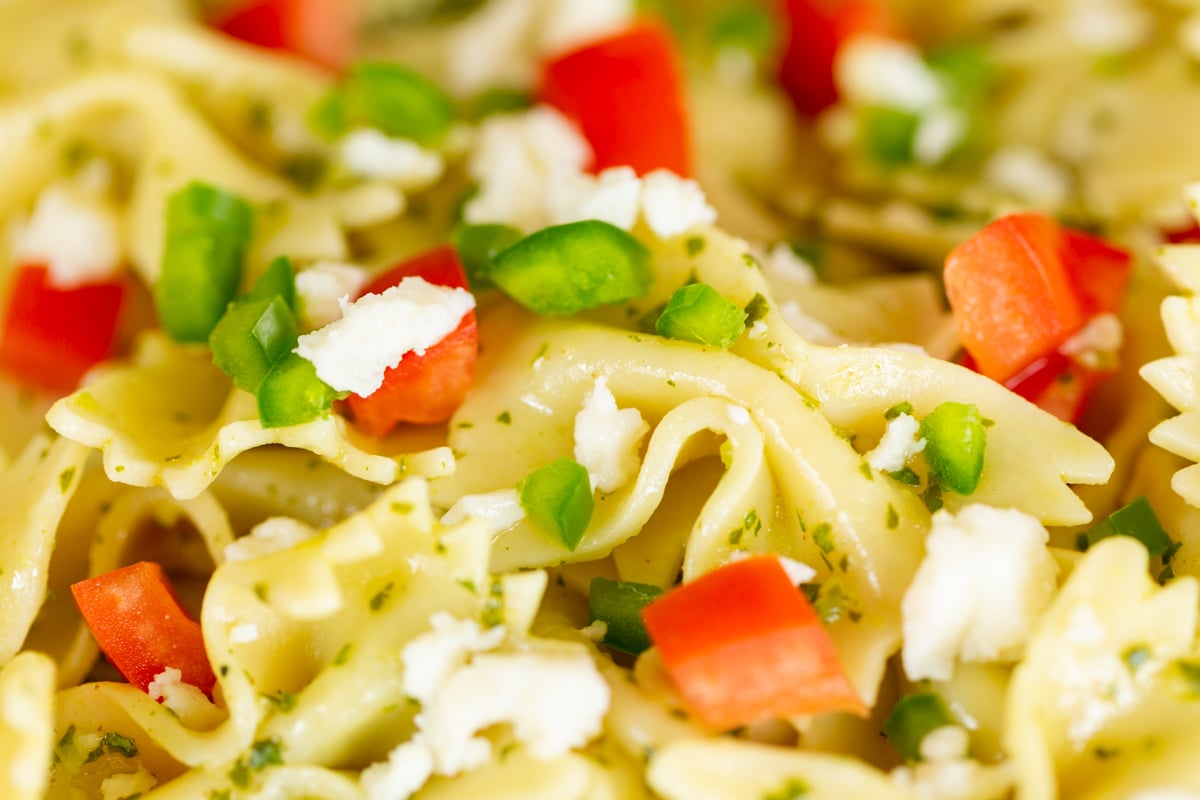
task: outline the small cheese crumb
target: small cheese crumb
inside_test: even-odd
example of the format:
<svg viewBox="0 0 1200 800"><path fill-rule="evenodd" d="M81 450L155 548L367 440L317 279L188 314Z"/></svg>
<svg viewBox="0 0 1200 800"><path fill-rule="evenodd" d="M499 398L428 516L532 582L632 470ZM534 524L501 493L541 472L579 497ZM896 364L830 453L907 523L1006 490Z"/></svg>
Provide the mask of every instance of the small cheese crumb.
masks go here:
<svg viewBox="0 0 1200 800"><path fill-rule="evenodd" d="M390 137L375 129L362 129L353 132L342 138L338 144L339 158L349 171L361 176L382 179L391 182L408 191L414 191L429 187L441 177L444 171L444 161L438 153L424 148L410 140Z"/></svg>
<svg viewBox="0 0 1200 800"><path fill-rule="evenodd" d="M270 517L259 523L246 535L227 545L224 552L225 560L229 562L245 561L289 549L315 536L317 531L301 521L287 517Z"/></svg>
<svg viewBox="0 0 1200 800"><path fill-rule="evenodd" d="M99 787L101 800L124 800L144 794L158 785L158 779L148 771L144 765L139 764L135 772L114 773L103 779Z"/></svg>
<svg viewBox="0 0 1200 800"><path fill-rule="evenodd" d="M770 279L804 285L811 285L817 283L818 278L815 269L811 263L802 257L786 242L777 242L771 248L763 261L764 274Z"/></svg>
<svg viewBox="0 0 1200 800"><path fill-rule="evenodd" d="M229 641L235 644L246 644L259 640L259 633L257 625L250 623L242 623L230 628Z"/></svg>
<svg viewBox="0 0 1200 800"><path fill-rule="evenodd" d="M884 434L877 446L865 455L866 460L874 470L882 472L894 472L903 468L910 459L925 449L926 441L919 437L920 423L909 414L901 413L889 421Z"/></svg>
<svg viewBox="0 0 1200 800"><path fill-rule="evenodd" d="M300 301L301 323L307 331L326 326L342 316L340 301L357 295L368 282L368 275L365 269L353 264L331 261L320 261L301 271L295 276L296 288Z"/></svg>
<svg viewBox="0 0 1200 800"><path fill-rule="evenodd" d="M520 504L519 493L514 489L505 489L492 492L462 496L451 506L441 518L441 523L445 525L456 525L470 518L481 519L493 535L509 528L525 518L525 513Z"/></svg>
<svg viewBox="0 0 1200 800"><path fill-rule="evenodd" d="M1095 316L1077 333L1065 341L1060 348L1063 353L1094 369L1099 369L1115 362L1116 356L1123 343L1123 327L1119 317L1111 313L1104 313Z"/></svg>
<svg viewBox="0 0 1200 800"><path fill-rule="evenodd" d="M118 217L111 204L97 196L86 194L63 185L51 185L39 195L31 217L14 231L13 258L15 263L47 265L49 284L59 289L70 289L111 279L123 262Z"/></svg>
<svg viewBox="0 0 1200 800"><path fill-rule="evenodd" d="M911 44L875 36L859 36L850 40L839 51L835 66L835 72L837 83L843 94L859 105L878 105L915 111L930 109L943 100L943 92L936 76L925 63L919 50Z"/></svg>
<svg viewBox="0 0 1200 800"><path fill-rule="evenodd" d="M432 751L438 774L451 775L481 766L492 757L492 742L476 734L496 724L510 723L514 735L538 759L552 759L584 745L600 733L610 700L610 690L587 653L517 653L490 653L475 656L471 663L455 671L437 694L436 700L417 715L417 722Z"/></svg>
<svg viewBox="0 0 1200 800"><path fill-rule="evenodd" d="M613 34L620 32L629 26L635 13L635 3L631 0L607 0L600 2L593 0L551 0L542 22L539 50L543 57L552 57Z"/></svg>
<svg viewBox="0 0 1200 800"><path fill-rule="evenodd" d="M615 398L607 386L607 376L599 376L584 401L583 407L575 417L574 440L574 457L588 472L594 487L602 492L611 492L629 482L637 473L640 467L640 443L650 428L636 408L618 409Z"/></svg>
<svg viewBox="0 0 1200 800"><path fill-rule="evenodd" d="M530 46L539 4L528 0L492 0L450 28L446 42L446 80L449 89L458 96L468 96L495 86L529 87L533 85L538 72L537 55Z"/></svg>
<svg viewBox="0 0 1200 800"><path fill-rule="evenodd" d="M554 222L560 224L589 219L597 219L611 224L624 230L631 230L636 222L641 208L642 182L630 167L613 167L603 171L594 178L581 174L578 181L566 180L559 185L550 187L550 212Z"/></svg>
<svg viewBox="0 0 1200 800"><path fill-rule="evenodd" d="M410 276L379 294L368 294L350 304L345 298L338 301L342 311L341 318L313 332L300 336L294 352L314 364L318 376L335 390L352 392L365 398L382 386L385 372L398 363L405 354L413 352L419 355L454 331L463 317L475 307L474 295L463 289L433 285L418 276Z"/></svg>
<svg viewBox="0 0 1200 800"><path fill-rule="evenodd" d="M802 562L783 556L778 556L779 562L793 585L799 586L813 580L817 574L813 568Z"/></svg>
<svg viewBox="0 0 1200 800"><path fill-rule="evenodd" d="M454 670L465 664L470 654L493 649L503 640L506 631L502 625L484 631L476 620L461 620L446 612L437 612L430 617L431 630L409 642L402 651L401 658L404 668L402 683L406 695L426 704L432 701L437 691Z"/></svg>
<svg viewBox="0 0 1200 800"><path fill-rule="evenodd" d="M210 701L198 687L182 681L182 671L173 667L166 667L163 671L157 674L147 687L147 693L152 699L161 701L164 706L176 714L187 728L203 730L213 727L224 718L225 714Z"/></svg>
<svg viewBox="0 0 1200 800"><path fill-rule="evenodd" d="M930 112L922 116L913 139L912 152L918 163L931 166L941 163L964 138L968 130L969 121L964 113L958 110L942 108Z"/></svg>
<svg viewBox="0 0 1200 800"><path fill-rule="evenodd" d="M1048 533L1037 519L1020 511L976 504L964 507L956 516L945 510L936 512L926 542L926 555L902 601L903 639L902 662L910 680L928 679L942 680L950 678L956 657L969 662L1011 661L1020 657L1030 630L1054 596L1058 567L1047 549Z"/></svg>
<svg viewBox="0 0 1200 800"><path fill-rule="evenodd" d="M364 792L367 800L405 800L419 790L433 774L434 766L433 754L418 733L413 739L397 746L389 753L387 761L370 765L360 774L360 786Z"/></svg>
<svg viewBox="0 0 1200 800"><path fill-rule="evenodd" d="M1064 168L1038 149L1023 145L1007 145L997 149L985 164L983 172L985 179L995 186L1031 204L1052 208L1062 206L1069 197L1072 183L1071 176Z"/></svg>
<svg viewBox="0 0 1200 800"><path fill-rule="evenodd" d="M695 180L682 178L666 169L658 169L649 173L643 178L642 209L645 221L657 236L663 239L682 234L697 227L713 224L717 218L717 211L709 205L703 191Z"/></svg>
<svg viewBox="0 0 1200 800"><path fill-rule="evenodd" d="M558 111L548 106L537 106L524 113L496 115L485 120L480 127L476 147L467 165L468 174L477 182L478 191L463 208L464 219L470 223L502 222L525 231L537 230L551 223L547 214L548 188L565 177L581 175L592 160L590 145L574 125Z"/></svg>

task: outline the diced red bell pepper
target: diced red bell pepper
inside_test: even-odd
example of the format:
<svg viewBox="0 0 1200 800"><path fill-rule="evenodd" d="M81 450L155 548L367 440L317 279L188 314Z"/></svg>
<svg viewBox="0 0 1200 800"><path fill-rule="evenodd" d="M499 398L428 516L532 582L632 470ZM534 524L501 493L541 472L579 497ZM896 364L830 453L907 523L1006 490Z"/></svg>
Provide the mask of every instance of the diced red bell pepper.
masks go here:
<svg viewBox="0 0 1200 800"><path fill-rule="evenodd" d="M658 648L666 671L689 708L702 723L718 731L770 718L841 711L865 714L867 709L843 670L833 643L812 606L790 580L776 556L757 556L729 563L671 591L644 608L643 618L652 643Z"/></svg>
<svg viewBox="0 0 1200 800"><path fill-rule="evenodd" d="M690 176L690 135L685 103L683 78L670 36L658 23L642 22L621 33L594 42L549 61L543 67L539 99L576 121L594 151L593 172L610 167L628 165L641 175L662 167L683 176Z"/></svg>
<svg viewBox="0 0 1200 800"><path fill-rule="evenodd" d="M446 421L461 404L474 379L474 368L478 350L476 314L473 310L465 315L456 329L421 355L412 352L405 354L397 364L386 371L382 386L368 397L351 394L345 401L355 425L370 436L383 437L399 423L429 424ZM360 294L380 293L411 276L418 276L435 285L469 289L465 272L453 247L444 246L411 259L388 271L371 282Z"/></svg>
<svg viewBox="0 0 1200 800"><path fill-rule="evenodd" d="M205 650L201 626L182 609L172 586L160 565L153 562L140 562L72 584L71 591L85 621L108 659L131 684L145 692L156 676L169 667L181 670L183 681L211 695L216 679Z"/></svg>
<svg viewBox="0 0 1200 800"><path fill-rule="evenodd" d="M1110 373L1094 370L1059 351L1054 351L1050 355L1040 358L1005 382L1007 388L1060 419L1079 425L1082 420L1090 395L1095 386Z"/></svg>
<svg viewBox="0 0 1200 800"><path fill-rule="evenodd" d="M331 70L340 71L349 61L357 22L356 3L352 0L250 0L236 4L222 15L212 20L213 27L237 39L266 48L290 52Z"/></svg>
<svg viewBox="0 0 1200 800"><path fill-rule="evenodd" d="M1062 228L1056 221L1038 214L1014 214L996 220L954 249L947 258L944 275L947 295L957 321L961 341L983 374L1003 383L1040 357L1048 356L1097 313L1116 310L1125 291L1130 265L1128 254L1092 236Z"/></svg>
<svg viewBox="0 0 1200 800"><path fill-rule="evenodd" d="M835 63L838 52L845 43L856 36L865 34L894 35L898 27L879 0L782 0L788 33L780 71L781 83L798 111L806 115L814 115L834 104L838 98L835 76Z"/></svg>
<svg viewBox="0 0 1200 800"><path fill-rule="evenodd" d="M128 287L123 278L64 290L50 286L48 267L39 264L20 266L14 277L0 340L0 367L22 382L59 394L65 394L75 389L85 372L108 357L111 352Z"/></svg>

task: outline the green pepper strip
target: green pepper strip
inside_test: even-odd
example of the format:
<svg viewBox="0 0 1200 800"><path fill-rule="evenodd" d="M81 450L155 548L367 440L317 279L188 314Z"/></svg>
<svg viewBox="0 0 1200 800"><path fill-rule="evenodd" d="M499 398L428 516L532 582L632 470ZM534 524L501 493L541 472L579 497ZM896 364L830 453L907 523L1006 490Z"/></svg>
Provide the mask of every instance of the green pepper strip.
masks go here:
<svg viewBox="0 0 1200 800"><path fill-rule="evenodd" d="M457 227L451 237L467 276L472 292L495 287L489 275L493 261L498 254L522 238L521 232L514 227L502 224L484 224L472 225L468 224Z"/></svg>
<svg viewBox="0 0 1200 800"><path fill-rule="evenodd" d="M594 502L590 480L586 468L569 458L561 458L542 467L525 477L517 486L521 505L532 522L541 529L552 534L570 550L574 551L582 539L594 509Z"/></svg>
<svg viewBox="0 0 1200 800"><path fill-rule="evenodd" d="M455 120L455 111L451 100L439 86L416 72L396 64L379 62L362 62L352 66L345 80L321 99L313 111L311 122L318 134L333 138L359 126L375 127L388 136L405 138L424 143L435 141L451 127Z"/></svg>
<svg viewBox="0 0 1200 800"><path fill-rule="evenodd" d="M896 704L881 731L903 760L909 763L921 761L920 745L925 736L934 730L949 725L956 724L956 720L937 694L928 692L905 695Z"/></svg>
<svg viewBox="0 0 1200 800"><path fill-rule="evenodd" d="M616 650L634 655L639 654L650 647L651 643L641 616L642 609L663 593L662 587L634 582L616 581L596 576L589 585L589 622L602 621L607 625L603 643Z"/></svg>
<svg viewBox="0 0 1200 800"><path fill-rule="evenodd" d="M289 352L276 362L262 380L257 393L257 402L260 421L264 428L289 426L308 422L328 414L338 393L317 377L315 368L310 362L295 354Z"/></svg>
<svg viewBox="0 0 1200 800"><path fill-rule="evenodd" d="M731 346L745 328L746 312L706 283L695 283L681 287L674 292L655 324L655 330L659 335L726 349Z"/></svg>
<svg viewBox="0 0 1200 800"><path fill-rule="evenodd" d="M1104 520L1089 530L1087 534L1087 542L1089 547L1102 539L1117 535L1127 536L1142 542L1152 558L1161 555L1169 549L1173 543L1169 535L1163 528L1154 510L1145 496L1141 496L1122 508L1112 513Z"/></svg>
<svg viewBox="0 0 1200 800"><path fill-rule="evenodd" d="M925 454L933 480L942 487L963 495L970 495L978 486L983 468L986 445L986 430L981 413L975 405L947 401L939 405L921 421L920 432L926 443Z"/></svg>

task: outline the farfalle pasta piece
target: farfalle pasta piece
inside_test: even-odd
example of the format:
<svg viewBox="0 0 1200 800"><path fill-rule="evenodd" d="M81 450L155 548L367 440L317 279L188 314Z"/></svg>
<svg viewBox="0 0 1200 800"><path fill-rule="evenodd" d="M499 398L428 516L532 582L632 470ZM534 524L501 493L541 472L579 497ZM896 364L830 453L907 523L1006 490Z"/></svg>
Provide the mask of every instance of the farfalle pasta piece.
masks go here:
<svg viewBox="0 0 1200 800"><path fill-rule="evenodd" d="M7 663L21 648L46 597L50 558L55 548L55 535L65 509L79 482L87 457L87 449L67 439L52 440L41 435L34 438L13 462L0 468L0 481L11 501L0 506L0 560L5 573L0 592L0 663Z"/></svg>
<svg viewBox="0 0 1200 800"><path fill-rule="evenodd" d="M0 794L11 800L41 800L47 787L54 742L53 709L56 672L54 663L48 656L28 650L19 654L0 669Z"/></svg>
<svg viewBox="0 0 1200 800"><path fill-rule="evenodd" d="M1028 641L1026 658L1015 670L1008 694L1004 742L1015 769L1019 796L1033 800L1122 796L1114 787L1126 779L1131 786L1178 784L1185 773L1166 771L1163 760L1196 757L1195 738L1200 728L1200 706L1193 686L1184 679L1187 660L1193 657L1200 586L1193 577L1181 577L1161 588L1147 574L1148 559L1144 546L1130 538L1117 536L1101 541L1084 556Z"/></svg>
<svg viewBox="0 0 1200 800"><path fill-rule="evenodd" d="M87 387L53 405L46 418L51 426L68 438L102 450L106 472L111 480L138 486L161 485L180 500L195 497L217 477L223 466L245 450L272 444L308 450L357 477L386 485L405 475L437 476L446 474L453 469L453 455L444 446L394 458L367 452L354 444L345 421L336 415L289 427L263 428L259 422L254 396L232 388L227 378L213 366L207 349L174 345L161 335L151 334L143 338L131 364L106 367Z"/></svg>

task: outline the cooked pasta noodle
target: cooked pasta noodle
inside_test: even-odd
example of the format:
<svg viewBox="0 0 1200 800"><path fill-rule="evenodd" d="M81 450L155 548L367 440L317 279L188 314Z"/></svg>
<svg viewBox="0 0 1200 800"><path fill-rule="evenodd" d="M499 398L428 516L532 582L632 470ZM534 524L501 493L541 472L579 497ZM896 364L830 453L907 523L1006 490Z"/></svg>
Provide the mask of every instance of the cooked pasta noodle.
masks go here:
<svg viewBox="0 0 1200 800"><path fill-rule="evenodd" d="M0 6L0 262L6 310L0 370L0 796L15 798L450 800L457 798L1027 799L1198 798L1200 546L1200 238L1192 228L1200 169L1194 129L1200 13L1187 4L1113 0L844 3L891 22L836 44L835 99L818 115L796 113L776 80L787 15L818 4L527 1L189 4L179 0L11 1ZM1129 285L1051 348L1102 378L1074 425L1027 387L1030 364L1002 383L970 367L965 324L943 263L993 218L1035 211L1098 234L1133 255ZM665 18L693 145L691 174L603 164L598 135L555 104L547 67L606 37L638 30L635 13ZM372 360L378 341L337 339L360 287L377 298L454 288L410 260L448 254L475 290L467 309L377 373L414 370L392 401L424 412L377 436L373 406L330 376ZM803 621L762 635L778 611L730 589L687 637L707 683L697 692L653 614L606 612L597 588L612 584L661 608L712 578L769 564L788 574ZM212 286L242 205L254 219L213 323L191 342L164 323L179 231L203 241ZM35 275L43 298L121 284L112 345L55 391L38 381L73 364L69 332L103 305L21 314ZM140 561L161 565L194 628L166 626L167 613L107 582ZM261 375L220 351L221 325L252 306ZM770 695L767 709L717 726L704 697L724 685ZM290 358L317 384L287 383L280 405L331 400L303 419L272 420L267 385ZM352 4L361 24L353 48L377 69L331 71L326 39L349 31ZM460 357L455 337L470 336L469 388L438 417L456 377L411 366ZM269 33L213 23L246 4L278 19ZM554 251L570 271L513 280L504 270ZM711 312L672 330L669 317L698 285ZM535 477L554 467L575 478L569 493L539 498ZM363 101L346 86L384 74L401 86ZM215 683L185 678L188 630ZM937 427L952 415L971 434L948 450ZM83 275L103 246L122 254L107 274ZM106 586L115 608L97 612L78 587ZM537 291L558 292L579 307L539 311ZM711 332L716 308L737 317L726 341ZM298 338L329 351L328 368L308 362ZM465 236L494 235L481 267ZM645 111L644 145L671 97ZM151 666L152 681L131 677L127 654ZM390 103L435 120L386 119ZM1072 372L1038 384L1071 393ZM306 278L275 285L282 262ZM212 186L213 209L185 193ZM807 650L781 656L797 629ZM182 304L203 306L207 283Z"/></svg>

